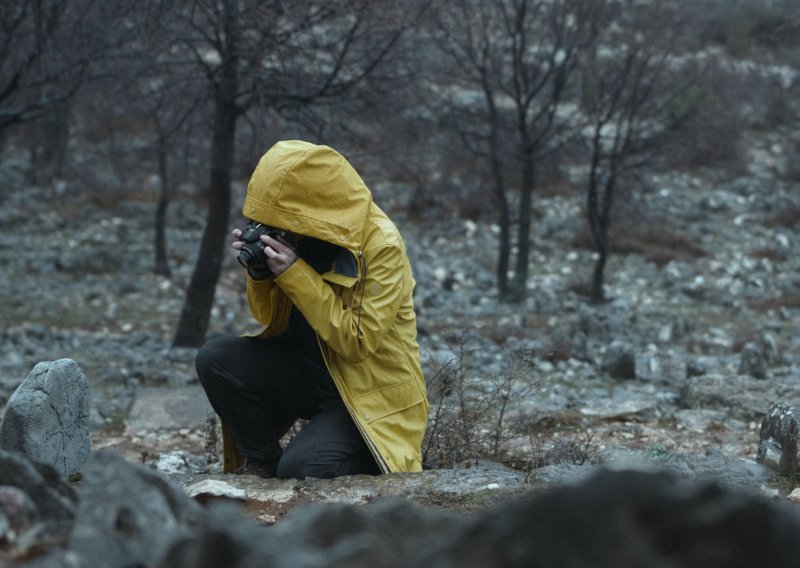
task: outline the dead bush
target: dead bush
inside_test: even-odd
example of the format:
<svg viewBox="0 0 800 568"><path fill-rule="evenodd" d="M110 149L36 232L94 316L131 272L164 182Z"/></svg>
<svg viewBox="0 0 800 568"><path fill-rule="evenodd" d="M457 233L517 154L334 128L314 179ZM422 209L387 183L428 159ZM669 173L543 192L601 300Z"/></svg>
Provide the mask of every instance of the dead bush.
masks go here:
<svg viewBox="0 0 800 568"><path fill-rule="evenodd" d="M556 363L569 358L569 346L557 342L548 348L534 350L523 347L510 352L507 370L502 376L476 378L482 370L471 362L481 349L467 347L464 333L453 340L450 346L451 356L448 360L433 363L429 374L428 389L431 408L426 435L423 444L423 462L426 468L446 468L482 460L499 461L521 471L529 472L542 466L567 463L577 465L591 462L596 451L593 442L594 434L590 432L562 433L562 428L570 423L569 417L550 417L543 421L519 414L513 404L531 395L538 382L532 376L535 361L542 360ZM528 440L527 444L514 444L521 440ZM547 431L543 436L535 434L543 430Z"/></svg>
<svg viewBox="0 0 800 568"><path fill-rule="evenodd" d="M447 361L432 361L432 369L428 369L428 391L430 406L428 425L422 448L423 463L429 468L453 467L458 464L477 459L506 460L503 450L504 442L522 435L526 427L520 417L510 412L513 402L524 398L530 394L536 384L529 359L519 353L512 353L508 370L502 377L482 377L479 368L473 366L472 358L481 348L468 348L463 333L450 348L452 355Z"/></svg>

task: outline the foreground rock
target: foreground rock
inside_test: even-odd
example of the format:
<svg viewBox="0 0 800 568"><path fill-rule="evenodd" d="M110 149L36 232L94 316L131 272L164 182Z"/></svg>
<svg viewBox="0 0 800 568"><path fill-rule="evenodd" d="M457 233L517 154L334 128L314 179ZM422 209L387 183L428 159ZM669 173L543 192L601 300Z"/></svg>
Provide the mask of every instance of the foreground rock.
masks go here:
<svg viewBox="0 0 800 568"><path fill-rule="evenodd" d="M68 537L78 504L78 496L72 488L58 476L52 468L32 462L23 454L0 450L0 550L10 549L21 555L38 548L64 545ZM2 554L0 554L0 565L2 565Z"/></svg>
<svg viewBox="0 0 800 568"><path fill-rule="evenodd" d="M240 536L223 527L206 525L196 536L174 548L163 566L212 567L216 561L234 567L258 564L290 568L362 566L407 567L426 566L449 567L572 566L612 567L627 566L674 566L779 567L796 565L800 544L793 536L800 528L797 512L751 494L730 492L712 483L683 483L664 473L602 470L579 485L568 485L470 518L443 511L426 509L404 500L389 500L365 507L349 505L316 505L303 509L272 528L259 541L247 530ZM219 556L225 547L237 552Z"/></svg>
<svg viewBox="0 0 800 568"><path fill-rule="evenodd" d="M72 359L61 359L56 361L38 363L10 397L0 429L0 448L11 451L18 451L30 456L32 460L52 466L63 477L79 472L91 452L89 384L83 372Z"/></svg>
<svg viewBox="0 0 800 568"><path fill-rule="evenodd" d="M759 436L759 443L757 455L757 461L773 469L784 476L793 476L797 474L798 468L798 422L794 408L784 403L776 403L771 407L762 421Z"/></svg>
<svg viewBox="0 0 800 568"><path fill-rule="evenodd" d="M631 566L681 566L772 567L797 565L800 544L794 536L800 528L800 518L795 511L745 493L730 492L713 483L680 483L667 474L626 471L618 472L602 471L579 486L562 487L522 503L494 511L465 526L457 536L415 564L448 567L509 566L579 566L608 567Z"/></svg>
<svg viewBox="0 0 800 568"><path fill-rule="evenodd" d="M103 558L94 565L112 567L154 565L178 539L188 535L201 521L202 514L199 505L190 499L176 486L149 468L128 463L115 454L101 452L94 455L88 463L80 487L81 500L70 541L70 549L88 561Z"/></svg>
<svg viewBox="0 0 800 568"><path fill-rule="evenodd" d="M62 536L49 542L49 549L29 547L22 552L6 540L0 541L0 560L14 566L87 568L132 566L171 568L270 566L288 568L383 566L382 567L505 567L560 566L794 567L800 557L800 512L784 504L746 491L735 491L713 482L688 481L664 472L600 469L573 483L564 483L536 495L498 502L467 516L451 509L434 508L416 502L411 495L378 499L375 503L316 503L293 511L270 529L246 517L241 507L226 499L209 499L205 508L186 495L178 486L151 469L128 462L113 453L97 453L88 462L84 478L77 489L80 502L76 511L68 498L65 506L59 478L39 476L40 482L32 487L25 479L14 477L10 487L21 487L21 491L49 492L55 504L62 503L55 533ZM22 455L1 454L8 461L21 461L20 471L37 471ZM48 489L40 486L45 477L53 485ZM267 486L274 480L252 480ZM329 482L314 480L318 489ZM419 479L433 472L411 476Z"/></svg>

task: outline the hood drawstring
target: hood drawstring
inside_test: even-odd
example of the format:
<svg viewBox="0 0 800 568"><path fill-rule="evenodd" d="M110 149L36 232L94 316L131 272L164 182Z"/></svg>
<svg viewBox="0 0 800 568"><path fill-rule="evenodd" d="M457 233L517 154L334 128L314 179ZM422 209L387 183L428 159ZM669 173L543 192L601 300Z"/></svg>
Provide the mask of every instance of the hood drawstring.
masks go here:
<svg viewBox="0 0 800 568"><path fill-rule="evenodd" d="M362 288L358 307L357 330L357 334L359 338L361 333L360 328L361 317L363 302L364 294L366 286L367 264L363 256L362 251L358 251L358 255L361 267L361 279L362 283L361 286Z"/></svg>

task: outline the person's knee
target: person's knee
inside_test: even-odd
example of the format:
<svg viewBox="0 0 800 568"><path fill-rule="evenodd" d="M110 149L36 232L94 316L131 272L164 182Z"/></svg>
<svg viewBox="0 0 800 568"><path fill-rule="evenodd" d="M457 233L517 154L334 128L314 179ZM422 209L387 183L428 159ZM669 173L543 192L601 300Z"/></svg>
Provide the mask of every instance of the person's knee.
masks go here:
<svg viewBox="0 0 800 568"><path fill-rule="evenodd" d="M205 386L215 374L214 370L228 354L228 338L224 336L219 336L208 340L199 348L195 358L195 368L200 382Z"/></svg>
<svg viewBox="0 0 800 568"><path fill-rule="evenodd" d="M308 448L303 451L286 451L278 463L277 474L278 479L304 479L308 477L324 479L332 478L341 475L340 471L342 463L347 457L342 455L330 456L322 456L317 448Z"/></svg>
<svg viewBox="0 0 800 568"><path fill-rule="evenodd" d="M380 471L371 456L365 456L344 451L340 448L320 446L302 448L302 451L292 451L291 443L278 464L277 477L281 479L304 479L308 477L326 479L347 475L364 474L376 474Z"/></svg>
<svg viewBox="0 0 800 568"><path fill-rule="evenodd" d="M305 461L301 455L297 452L285 451L280 459L277 466L276 475L277 479L305 479L306 475L305 469Z"/></svg>

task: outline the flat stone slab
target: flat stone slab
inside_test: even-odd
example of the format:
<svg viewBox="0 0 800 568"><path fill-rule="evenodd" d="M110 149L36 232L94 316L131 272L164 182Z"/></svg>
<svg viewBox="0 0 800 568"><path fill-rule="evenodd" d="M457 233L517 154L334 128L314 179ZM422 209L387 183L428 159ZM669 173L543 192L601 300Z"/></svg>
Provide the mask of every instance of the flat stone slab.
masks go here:
<svg viewBox="0 0 800 568"><path fill-rule="evenodd" d="M204 429L207 418L212 409L202 388L198 386L187 386L183 387L143 387L138 390L126 424L125 434L134 436L146 433L173 430L178 430L186 428L194 430Z"/></svg>
<svg viewBox="0 0 800 568"><path fill-rule="evenodd" d="M333 479L264 479L250 475L205 474L185 476L178 480L188 494L201 501L217 497L209 492L198 491L198 487L224 487L227 493L244 496L242 505L249 516L267 524L272 524L292 510L312 504L332 504L365 505L389 499L405 499L433 506L463 506L467 508L490 505L530 491L531 486L525 484L525 474L508 468L476 467L467 469L432 470L416 473L399 473L375 476L363 475L346 476Z"/></svg>
<svg viewBox="0 0 800 568"><path fill-rule="evenodd" d="M273 524L293 510L313 504L327 504L366 505L390 499L410 500L427 506L472 510L519 499L531 494L558 486L579 484L600 469L666 472L685 480L714 481L733 490L759 494L767 492L776 474L761 465L714 453L703 456L677 455L653 457L641 452L612 452L598 455L598 465L576 465L570 464L552 465L526 472L516 471L494 462L480 462L473 468L429 470L417 473L399 473L375 476L359 475L328 479L264 479L250 475L196 474L172 476L188 494L202 501L236 494L248 516L266 524ZM224 487L228 495L197 490L207 486Z"/></svg>

